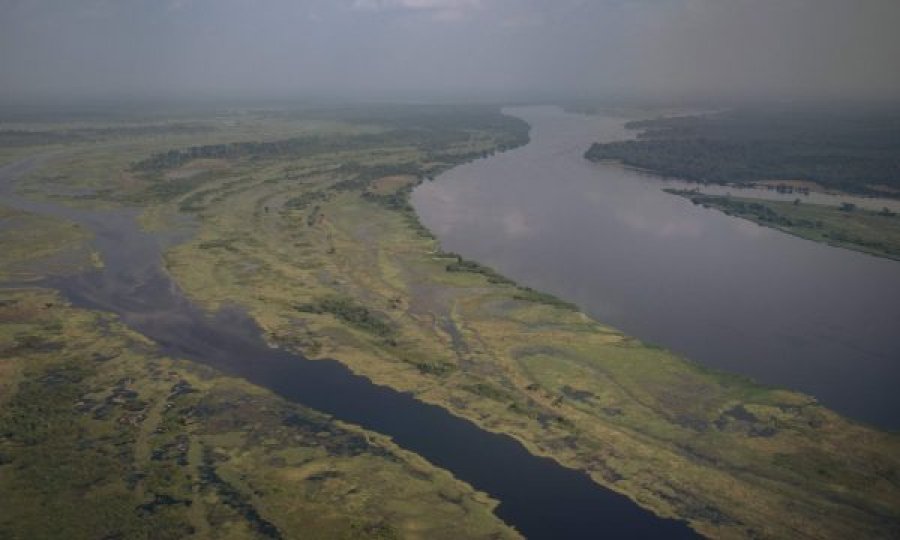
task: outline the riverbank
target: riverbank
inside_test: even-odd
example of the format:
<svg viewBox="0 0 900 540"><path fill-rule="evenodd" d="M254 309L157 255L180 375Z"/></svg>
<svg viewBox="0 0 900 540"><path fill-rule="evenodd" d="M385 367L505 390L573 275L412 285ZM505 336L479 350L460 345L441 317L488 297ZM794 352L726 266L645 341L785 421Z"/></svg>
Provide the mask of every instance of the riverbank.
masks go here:
<svg viewBox="0 0 900 540"><path fill-rule="evenodd" d="M668 193L686 198L694 204L718 210L728 215L738 217L806 239L890 259L900 260L900 219L896 213L886 208L878 212L856 208L852 203L845 203L842 208L804 203L797 199L794 203L770 201L748 198L709 195L687 190L666 189Z"/></svg>
<svg viewBox="0 0 900 540"><path fill-rule="evenodd" d="M197 364L159 356L154 343L128 329L113 315L73 308L57 294L44 288L0 290L0 494L4 502L0 536L11 538L95 538L99 536L181 538L189 535L204 538L380 538L425 536L431 538L519 538L491 513L497 503L382 436L289 403L258 387Z"/></svg>
<svg viewBox="0 0 900 540"><path fill-rule="evenodd" d="M522 536L495 516L497 502L383 436L293 403L243 379L162 353L162 345L126 327L125 322L134 316L146 321L161 316L160 293L146 299L135 287L150 287L143 264L158 265L158 253L129 235L134 213L75 210L58 203L34 202L14 196L15 184L42 160L27 159L0 170L0 191L5 197L0 212L0 424L0 498L4 499L0 536L14 538L62 537L179 538L420 538L518 538ZM105 268L98 249L110 248L103 253L121 283L101 282L105 292L134 307L121 318L105 311L78 309L50 287L97 279ZM92 202L78 199L74 206Z"/></svg>
<svg viewBox="0 0 900 540"><path fill-rule="evenodd" d="M193 215L198 235L166 253L166 267L184 293L209 310L233 304L246 308L272 344L321 359L334 358L376 383L409 393L489 430L514 436L534 453L587 472L596 483L623 494L659 515L684 518L698 531L712 537L842 537L852 534L889 535L897 526L900 441L896 437L849 421L802 394L759 386L745 379L705 369L658 347L649 346L601 324L554 298L523 288L486 267L443 252L408 205L409 183L383 180L414 170L421 179L461 161L487 154L512 137L501 128L481 128L462 137L435 137L442 144L428 148L384 138L363 146L347 131L334 140L345 151L256 154L241 145L214 170L201 177L178 174L191 160L157 171L129 171L123 197L146 204L145 224L164 227L183 212ZM433 134L448 133L439 125Z"/></svg>
<svg viewBox="0 0 900 540"><path fill-rule="evenodd" d="M836 536L860 527L891 527L895 519L883 501L897 497L896 489L874 466L896 468L897 439L842 419L804 395L761 387L743 379L705 370L666 351L642 344L542 295L523 290L493 272L442 253L405 204L402 190L385 199L381 181L376 195L368 190L379 175L344 176L337 167L342 161L368 162L373 156L345 154L329 162L325 157L236 164L192 203L200 228L197 238L167 253L167 268L190 296L211 310L232 301L246 307L274 343L316 357L338 359L359 374L445 408L487 429L516 437L533 452L588 472L598 483L625 494L661 515L683 518L709 536L787 535L800 529L810 536ZM379 167L417 159L408 148L378 151ZM828 464L828 479L809 468Z"/></svg>
<svg viewBox="0 0 900 540"><path fill-rule="evenodd" d="M395 391L351 374L335 361L309 361L300 356L266 347L255 323L238 310L229 309L210 314L193 307L159 267L161 239L142 232L134 221L134 211L108 211L74 210L56 203L38 203L12 196L13 203L51 216L66 216L88 227L94 234L94 246L103 254L104 270L81 275L54 277L49 283L79 306L115 312L128 326L153 340L164 353L215 367L269 389L294 402L328 412L341 419L391 436L401 445L503 500L494 513L532 538L587 537L598 533L627 537L694 537L682 522L660 519L622 496L594 484L586 475L560 466L550 460L534 457L511 438L481 431L475 425ZM2 171L0 185L28 172L33 161ZM406 530L397 533L403 537L416 537L417 532ZM149 212L149 223L160 217L164 212ZM451 159L465 159L468 153L451 154ZM372 534L386 534L383 527L376 527ZM309 533L292 528L286 534ZM167 221L168 228L185 220ZM175 174L166 177L181 179L188 176ZM504 134L493 143L502 144ZM359 314L356 308L345 312Z"/></svg>
<svg viewBox="0 0 900 540"><path fill-rule="evenodd" d="M78 272L100 264L96 254L87 249L86 242L91 235L78 225L61 220L22 211L0 204L0 227L4 233L0 237L0 253L4 254L0 259L0 282L19 282L37 279L47 274L67 272Z"/></svg>
<svg viewBox="0 0 900 540"><path fill-rule="evenodd" d="M845 109L793 106L772 106L739 108L700 116L686 116L634 121L627 124L630 129L639 130L636 140L596 143L587 150L584 157L593 161L613 159L669 177L681 178L701 183L750 185L773 180L793 181L802 180L833 190L867 196L895 197L897 192L896 168L898 164L897 112L893 110Z"/></svg>

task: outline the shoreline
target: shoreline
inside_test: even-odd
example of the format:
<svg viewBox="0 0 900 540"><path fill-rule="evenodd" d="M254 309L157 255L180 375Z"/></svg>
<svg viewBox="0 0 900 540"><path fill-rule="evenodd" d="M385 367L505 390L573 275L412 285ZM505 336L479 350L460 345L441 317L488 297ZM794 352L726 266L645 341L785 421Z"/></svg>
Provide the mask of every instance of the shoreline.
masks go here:
<svg viewBox="0 0 900 540"><path fill-rule="evenodd" d="M736 212L723 203L728 202L755 204L767 207L785 207L788 203L763 199L735 197L724 195L714 195L697 192L672 189L663 189L667 193L687 199L694 204L713 209L732 217L742 219L763 227L775 230L801 239L889 260L900 261L900 252L890 251L866 245L863 240L854 242L851 238L842 240L829 237L827 233L820 233L808 227L794 226L765 220L751 213ZM813 207L833 213L842 211L836 207L805 202L801 204L806 208ZM869 216L877 216L876 212L861 210L854 210L857 214L863 212ZM854 218L858 215L834 214L846 218ZM832 230L831 235L840 234Z"/></svg>
<svg viewBox="0 0 900 540"><path fill-rule="evenodd" d="M622 494L658 516L677 516L707 535L739 534L751 525L758 532L802 525L812 532L825 526L815 512L784 516L783 502L790 500L836 515L832 534L839 534L844 519L871 527L869 493L837 494L810 473L799 483L768 460L777 450L802 464L805 448L829 448L827 455L838 462L834 474L877 487L882 482L856 470L857 456L834 452L828 444L851 438L846 444L854 451L861 436L871 442L859 454L879 464L897 439L841 417L800 393L753 384L739 377L700 366L661 349L645 345L582 314L526 297L508 280L497 284L495 275L462 264L465 271L449 271L447 260L434 257L437 240L423 233L421 221L378 200L362 197L357 189L330 190L342 177L324 174L295 182L282 178L286 159L256 163L234 162L232 176L246 178L241 186L230 186L226 177L203 187L210 197L196 199L197 234L166 252L164 270L199 307L237 303L260 325L264 341L317 358L332 358L369 381L408 393L490 433L501 433L516 440L533 455L547 456L568 469L586 472L599 488ZM374 329L397 328L387 339L338 311L300 312L295 306L316 303L337 293L354 301L352 312L387 322ZM314 192L328 195L310 208L285 207L287 201ZM177 200L147 208L178 208Z"/></svg>
<svg viewBox="0 0 900 540"><path fill-rule="evenodd" d="M610 165L651 177L662 183L676 182L681 184L693 186L700 189L700 193L709 194L702 191L704 187L724 188L733 189L743 193L749 192L770 193L777 190L777 185L789 185L793 182L801 182L805 183L808 181L791 181L763 180L748 184L705 182L691 180L676 176L667 176L655 170L630 164L620 159L604 159L596 160L585 158L589 162L600 165ZM886 193L882 196L861 194L827 189L821 186L817 189L809 189L806 193L794 192L785 193L788 195L801 195L818 194L824 196L862 201L876 201L900 208L900 195L891 196ZM746 197L764 201L779 201L784 199L771 199L763 197ZM836 206L840 203L835 200L836 204L827 206ZM875 209L874 205L871 209Z"/></svg>

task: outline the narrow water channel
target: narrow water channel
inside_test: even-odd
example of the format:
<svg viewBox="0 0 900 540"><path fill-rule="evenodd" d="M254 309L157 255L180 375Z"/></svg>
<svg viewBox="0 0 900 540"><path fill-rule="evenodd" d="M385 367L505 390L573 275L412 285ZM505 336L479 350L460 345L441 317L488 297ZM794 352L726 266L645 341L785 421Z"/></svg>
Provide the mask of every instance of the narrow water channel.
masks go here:
<svg viewBox="0 0 900 540"><path fill-rule="evenodd" d="M622 118L568 114L553 106L507 109L532 125L532 142L525 147L456 168L416 189L412 201L424 224L435 233L444 248L491 266L522 283L575 303L595 318L646 341L661 345L707 366L750 376L760 382L806 392L846 416L895 431L900 425L900 263L804 240L702 207L662 191L662 180L611 164L593 164L582 157L592 142L629 137Z"/></svg>
<svg viewBox="0 0 900 540"><path fill-rule="evenodd" d="M38 160L27 160L0 168L0 194L5 205L73 220L92 230L95 244L105 263L104 269L75 276L51 279L47 284L58 289L76 306L115 312L130 327L156 341L164 354L201 362L267 388L292 401L329 414L334 417L390 436L399 446L416 453L501 502L496 515L531 539L607 538L691 538L696 536L683 522L658 518L623 496L595 484L587 475L561 466L551 460L531 455L521 444L509 437L484 431L467 420L356 375L336 361L312 361L265 345L257 325L238 309L227 309L211 315L193 306L161 268L163 241L142 231L135 222L136 211L85 211L14 196L11 184L38 164Z"/></svg>

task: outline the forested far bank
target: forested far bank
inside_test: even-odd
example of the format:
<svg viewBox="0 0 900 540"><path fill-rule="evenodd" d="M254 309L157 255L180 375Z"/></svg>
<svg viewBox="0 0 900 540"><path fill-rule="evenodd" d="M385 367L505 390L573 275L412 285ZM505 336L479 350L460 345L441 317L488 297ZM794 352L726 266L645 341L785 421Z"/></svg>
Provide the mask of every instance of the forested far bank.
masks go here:
<svg viewBox="0 0 900 540"><path fill-rule="evenodd" d="M703 183L732 184L743 185L772 180L814 182L827 189L872 196L900 196L900 111L857 111L769 109L752 109L748 108L703 115L665 118L629 122L627 128L640 130L637 140L594 144L584 156L591 161L618 160L629 166L646 169L658 174Z"/></svg>

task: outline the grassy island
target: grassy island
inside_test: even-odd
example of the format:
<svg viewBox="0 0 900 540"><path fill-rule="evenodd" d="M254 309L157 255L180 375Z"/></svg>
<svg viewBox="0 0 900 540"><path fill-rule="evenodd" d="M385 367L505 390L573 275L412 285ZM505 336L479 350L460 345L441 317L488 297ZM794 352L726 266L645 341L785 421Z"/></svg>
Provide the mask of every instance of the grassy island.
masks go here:
<svg viewBox="0 0 900 540"><path fill-rule="evenodd" d="M788 202L703 194L696 191L686 190L666 190L667 192L687 198L697 205L716 209L733 216L739 217L807 239L892 259L900 259L900 217L894 212L886 208L879 212L858 208L853 203L846 203L838 207L805 203L798 199L793 202Z"/></svg>

